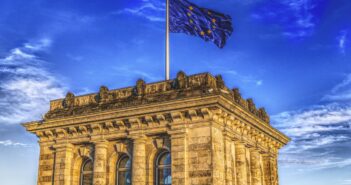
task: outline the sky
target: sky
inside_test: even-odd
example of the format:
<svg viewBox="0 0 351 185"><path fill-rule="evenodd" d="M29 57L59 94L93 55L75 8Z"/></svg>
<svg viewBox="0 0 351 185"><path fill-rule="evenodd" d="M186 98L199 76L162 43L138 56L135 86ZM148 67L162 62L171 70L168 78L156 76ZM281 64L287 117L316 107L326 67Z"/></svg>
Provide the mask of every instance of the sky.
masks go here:
<svg viewBox="0 0 351 185"><path fill-rule="evenodd" d="M271 125L291 137L292 141L280 151L279 164L280 185L351 185L351 15L351 0L190 0L196 5L227 14L232 17L234 31L224 48L220 49L211 42L206 42L199 38L179 33L170 35L171 65L171 78L175 77L176 73L181 70L188 74L207 72L221 75L229 88L238 87L245 98L253 97L258 107L264 106L271 117ZM97 1L89 0L62 0L58 1L40 0L0 0L0 185L36 185L39 151L37 139L34 135L27 133L20 123L41 119L42 115L48 110L50 100L64 97L68 90L77 95L96 92L102 84L112 89L134 85L137 79L141 78L148 82L164 80L165 36L165 0L134 0L130 1L112 0Z"/></svg>

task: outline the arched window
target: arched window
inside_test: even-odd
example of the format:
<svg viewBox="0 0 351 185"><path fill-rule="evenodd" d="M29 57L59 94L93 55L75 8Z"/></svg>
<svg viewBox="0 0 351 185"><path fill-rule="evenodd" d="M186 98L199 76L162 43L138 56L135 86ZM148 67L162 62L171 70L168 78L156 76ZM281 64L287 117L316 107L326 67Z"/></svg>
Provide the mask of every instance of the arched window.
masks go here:
<svg viewBox="0 0 351 185"><path fill-rule="evenodd" d="M155 171L156 173L155 179L156 185L170 185L172 184L171 167L171 156L169 152L167 151L163 151L161 152L160 152L156 159Z"/></svg>
<svg viewBox="0 0 351 185"><path fill-rule="evenodd" d="M93 161L90 159L88 159L84 161L82 165L81 172L81 177L80 175L81 179L80 181L81 183L79 184L84 185L92 185L93 183Z"/></svg>
<svg viewBox="0 0 351 185"><path fill-rule="evenodd" d="M117 173L116 178L117 176L117 181L116 185L131 185L131 162L130 158L126 155L122 155L118 161L117 164Z"/></svg>

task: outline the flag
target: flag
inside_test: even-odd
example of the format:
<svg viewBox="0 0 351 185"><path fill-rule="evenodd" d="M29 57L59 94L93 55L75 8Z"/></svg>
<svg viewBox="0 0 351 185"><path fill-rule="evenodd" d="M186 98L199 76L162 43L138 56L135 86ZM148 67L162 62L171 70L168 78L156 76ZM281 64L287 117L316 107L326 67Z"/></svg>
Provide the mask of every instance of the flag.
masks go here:
<svg viewBox="0 0 351 185"><path fill-rule="evenodd" d="M200 37L206 41L211 41L215 43L219 48L223 48L226 43L226 41L233 31L231 17L228 15L222 14L206 8L201 8L194 4L186 0L170 0L169 9L170 7L170 13L169 17L170 23L169 31L175 33L185 33L191 35Z"/></svg>

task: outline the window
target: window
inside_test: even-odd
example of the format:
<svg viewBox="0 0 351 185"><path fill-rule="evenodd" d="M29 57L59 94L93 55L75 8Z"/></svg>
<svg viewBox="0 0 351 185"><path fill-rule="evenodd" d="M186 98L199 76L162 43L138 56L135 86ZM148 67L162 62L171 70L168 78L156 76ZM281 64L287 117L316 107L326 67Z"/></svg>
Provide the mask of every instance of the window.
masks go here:
<svg viewBox="0 0 351 185"><path fill-rule="evenodd" d="M157 156L156 161L156 168L155 170L156 174L155 179L156 185L170 185L172 184L171 167L171 156L169 152L167 151L163 151Z"/></svg>
<svg viewBox="0 0 351 185"><path fill-rule="evenodd" d="M92 185L93 183L93 161L90 159L88 159L84 161L82 165L81 172L81 185Z"/></svg>
<svg viewBox="0 0 351 185"><path fill-rule="evenodd" d="M131 162L130 158L126 155L122 155L118 161L117 164L117 185L131 185Z"/></svg>

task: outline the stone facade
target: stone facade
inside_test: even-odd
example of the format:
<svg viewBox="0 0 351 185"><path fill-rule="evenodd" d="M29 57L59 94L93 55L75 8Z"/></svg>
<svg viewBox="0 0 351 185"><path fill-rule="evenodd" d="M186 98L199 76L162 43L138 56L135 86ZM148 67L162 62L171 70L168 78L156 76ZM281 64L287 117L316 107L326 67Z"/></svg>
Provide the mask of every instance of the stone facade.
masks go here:
<svg viewBox="0 0 351 185"><path fill-rule="evenodd" d="M252 99L245 100L241 96L238 89L227 89L220 75L215 77L207 73L188 76L182 72L178 72L177 79L148 84L139 79L134 87L112 90L102 86L97 94L91 94L79 96L70 93L63 99L51 101L49 111L42 120L23 124L29 132L36 134L39 138L40 150L38 177L38 185L80 185L82 176L82 166L85 160L93 160L93 185L115 185L117 180L116 167L121 156L129 156L131 160L131 180L133 185L152 185L157 184L155 162L159 151L168 151L171 156L171 181L173 185L224 185L278 185L278 177L277 162L278 150L288 142L289 138L271 126L269 122L269 117L263 108L257 109Z"/></svg>

